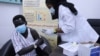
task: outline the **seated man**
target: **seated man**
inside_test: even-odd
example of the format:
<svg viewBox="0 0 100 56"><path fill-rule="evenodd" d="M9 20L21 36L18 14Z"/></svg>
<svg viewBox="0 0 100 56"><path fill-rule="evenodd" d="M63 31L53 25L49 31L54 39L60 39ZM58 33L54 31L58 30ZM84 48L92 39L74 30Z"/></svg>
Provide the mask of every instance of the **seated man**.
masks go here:
<svg viewBox="0 0 100 56"><path fill-rule="evenodd" d="M48 45L45 44L43 40L39 35L36 30L35 30L31 28L27 27L27 21L26 21L24 16L22 15L16 15L13 19L13 23L15 27L16 30L14 31L11 39L15 50L16 55L21 56L39 56L36 52L36 48L40 47L41 50L45 50L43 49Z"/></svg>

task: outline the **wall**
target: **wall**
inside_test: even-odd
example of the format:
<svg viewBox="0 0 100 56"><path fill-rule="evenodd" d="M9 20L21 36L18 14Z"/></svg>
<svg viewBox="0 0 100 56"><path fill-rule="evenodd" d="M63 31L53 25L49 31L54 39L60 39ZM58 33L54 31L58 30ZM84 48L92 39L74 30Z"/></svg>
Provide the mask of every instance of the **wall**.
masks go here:
<svg viewBox="0 0 100 56"><path fill-rule="evenodd" d="M74 3L77 9L84 17L91 18L99 18L100 20L100 11L99 13L100 9L100 5L99 7L100 3L100 0L67 0L70 2Z"/></svg>
<svg viewBox="0 0 100 56"><path fill-rule="evenodd" d="M22 12L22 5L13 4L5 3L0 3L0 49L4 43L8 40L10 39L11 34L14 29L14 27L12 21L13 16L15 16L17 14L21 14Z"/></svg>
<svg viewBox="0 0 100 56"><path fill-rule="evenodd" d="M8 40L10 39L11 34L14 29L14 27L12 23L12 17L17 14L21 14L22 12L22 5L12 4L4 3L0 3L0 49L4 43ZM100 14L99 9L100 11L100 5L99 7L100 3L100 0L67 0L70 2L74 3L76 7L80 14L81 13L84 17L91 18L100 18Z"/></svg>

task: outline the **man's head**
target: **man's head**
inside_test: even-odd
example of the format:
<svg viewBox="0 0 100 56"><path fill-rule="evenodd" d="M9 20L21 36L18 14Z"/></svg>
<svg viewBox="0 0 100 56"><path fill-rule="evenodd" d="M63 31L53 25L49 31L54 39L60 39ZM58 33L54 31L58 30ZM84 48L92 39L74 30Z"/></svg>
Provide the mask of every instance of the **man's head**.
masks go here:
<svg viewBox="0 0 100 56"><path fill-rule="evenodd" d="M24 16L22 15L16 15L13 19L13 23L17 31L21 33L25 33L26 29L27 29L26 24L27 26L27 21L26 21Z"/></svg>
<svg viewBox="0 0 100 56"><path fill-rule="evenodd" d="M16 27L23 24L27 25L27 22L24 16L22 15L15 15L17 16L13 17L13 23L15 27Z"/></svg>

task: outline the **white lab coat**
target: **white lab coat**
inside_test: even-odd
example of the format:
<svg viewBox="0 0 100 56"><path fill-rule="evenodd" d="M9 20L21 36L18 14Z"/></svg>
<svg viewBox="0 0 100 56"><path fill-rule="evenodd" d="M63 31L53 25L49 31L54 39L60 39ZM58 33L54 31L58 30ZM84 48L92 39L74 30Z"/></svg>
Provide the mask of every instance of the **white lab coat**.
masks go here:
<svg viewBox="0 0 100 56"><path fill-rule="evenodd" d="M64 33L60 33L61 37L62 42L63 41L74 42L86 42L91 41L96 42L99 36L98 35L95 31L90 25L87 21L87 19L83 17L78 14L79 15L75 15L68 9L70 8L65 7L62 5L60 5L59 8L59 28L61 28L62 29Z"/></svg>

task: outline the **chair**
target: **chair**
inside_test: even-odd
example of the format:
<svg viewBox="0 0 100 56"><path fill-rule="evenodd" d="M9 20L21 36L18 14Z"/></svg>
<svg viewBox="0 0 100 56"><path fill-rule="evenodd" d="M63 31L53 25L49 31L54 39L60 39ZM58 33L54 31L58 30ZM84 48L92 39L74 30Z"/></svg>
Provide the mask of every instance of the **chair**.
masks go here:
<svg viewBox="0 0 100 56"><path fill-rule="evenodd" d="M8 40L1 49L0 52L0 56L15 56L15 52L13 47L12 42L11 40Z"/></svg>
<svg viewBox="0 0 100 56"><path fill-rule="evenodd" d="M87 20L89 23L98 34L100 35L100 23L100 19L87 19ZM99 35L99 40L98 38L97 43L100 43L100 37Z"/></svg>
<svg viewBox="0 0 100 56"><path fill-rule="evenodd" d="M87 20L89 23L100 36L100 19L89 19Z"/></svg>

